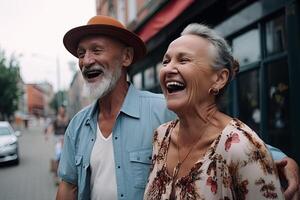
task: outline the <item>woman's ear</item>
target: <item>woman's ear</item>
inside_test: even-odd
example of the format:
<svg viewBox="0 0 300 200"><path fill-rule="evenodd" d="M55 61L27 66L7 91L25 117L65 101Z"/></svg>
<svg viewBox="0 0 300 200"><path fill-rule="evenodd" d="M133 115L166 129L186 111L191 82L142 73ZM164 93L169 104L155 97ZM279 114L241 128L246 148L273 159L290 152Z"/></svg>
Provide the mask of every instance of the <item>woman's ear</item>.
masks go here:
<svg viewBox="0 0 300 200"><path fill-rule="evenodd" d="M123 51L123 66L127 67L130 66L131 62L132 64L134 53L134 51L132 47L125 47Z"/></svg>
<svg viewBox="0 0 300 200"><path fill-rule="evenodd" d="M227 68L224 68L220 70L217 73L217 79L215 83L215 84L218 88L220 90L225 86L228 81L230 72L229 71Z"/></svg>

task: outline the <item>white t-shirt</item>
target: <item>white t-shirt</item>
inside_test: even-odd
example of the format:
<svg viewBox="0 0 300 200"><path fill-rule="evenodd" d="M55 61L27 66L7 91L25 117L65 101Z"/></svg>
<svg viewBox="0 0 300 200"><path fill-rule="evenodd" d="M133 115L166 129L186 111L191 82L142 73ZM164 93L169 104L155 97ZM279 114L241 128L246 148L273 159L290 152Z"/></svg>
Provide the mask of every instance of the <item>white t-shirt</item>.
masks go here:
<svg viewBox="0 0 300 200"><path fill-rule="evenodd" d="M91 187L91 200L117 200L117 189L115 169L114 155L112 139L112 132L107 139L104 137L101 132L97 124L97 134L95 143L93 147L90 159L91 175L90 185Z"/></svg>

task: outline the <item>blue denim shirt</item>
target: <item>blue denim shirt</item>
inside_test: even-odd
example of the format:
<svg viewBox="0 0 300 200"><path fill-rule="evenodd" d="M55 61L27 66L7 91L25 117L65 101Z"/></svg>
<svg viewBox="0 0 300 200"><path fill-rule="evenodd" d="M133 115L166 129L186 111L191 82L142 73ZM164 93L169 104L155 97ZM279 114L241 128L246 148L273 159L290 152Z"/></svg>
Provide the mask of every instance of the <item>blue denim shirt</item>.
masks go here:
<svg viewBox="0 0 300 200"><path fill-rule="evenodd" d="M154 94L149 92L136 90L131 84L124 102L113 129L113 141L115 160L115 165L118 199L143 199L143 195L148 176L151 162L152 150L152 138L154 130L161 124L175 118L174 114L167 110L164 98L161 94ZM81 111L72 119L65 134L64 147L61 158L59 168L59 176L65 181L74 184L78 186L78 199L90 199L90 156L96 137L97 118L99 110L98 103L95 103Z"/></svg>
<svg viewBox="0 0 300 200"><path fill-rule="evenodd" d="M161 124L175 118L175 114L167 110L164 98L161 94L154 94L149 92L136 90L131 84L124 102L113 129L113 141L115 160L115 168L116 174L118 199L126 199L130 200L135 199L139 200L143 199L143 195L149 172L151 162L152 150L152 138L154 130ZM65 134L64 147L60 162L58 174L63 180L78 186L78 200L86 200L90 199L90 156L96 138L97 126L97 120L99 109L98 102L96 102L79 112L71 121ZM279 159L286 156L275 148L271 147L276 158Z"/></svg>

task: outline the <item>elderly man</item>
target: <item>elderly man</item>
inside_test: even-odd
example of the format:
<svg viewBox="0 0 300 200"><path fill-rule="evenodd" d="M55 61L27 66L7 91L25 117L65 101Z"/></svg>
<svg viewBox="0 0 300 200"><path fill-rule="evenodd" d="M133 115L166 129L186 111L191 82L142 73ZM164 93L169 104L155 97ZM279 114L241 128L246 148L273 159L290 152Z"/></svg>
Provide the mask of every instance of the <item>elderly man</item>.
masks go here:
<svg viewBox="0 0 300 200"><path fill-rule="evenodd" d="M125 28L121 23L114 19L106 16L95 16L89 20L87 25L74 28L67 32L64 38L64 44L68 51L79 59L79 66L85 81L86 88L97 101L77 114L72 120L65 134L64 147L59 168L59 175L62 181L58 188L57 199L102 199L106 200L113 199L142 199L149 172L149 167L151 163L152 145L151 145L153 130L161 124L174 118L176 116L166 109L165 101L162 95L136 90L131 84L126 81L127 71L131 64L142 58L146 53L145 43L136 35ZM293 172L298 170L293 162L288 162L288 166L291 166ZM277 151L277 158L281 159L285 156ZM285 167L283 171L291 172ZM290 180L295 182L295 178Z"/></svg>

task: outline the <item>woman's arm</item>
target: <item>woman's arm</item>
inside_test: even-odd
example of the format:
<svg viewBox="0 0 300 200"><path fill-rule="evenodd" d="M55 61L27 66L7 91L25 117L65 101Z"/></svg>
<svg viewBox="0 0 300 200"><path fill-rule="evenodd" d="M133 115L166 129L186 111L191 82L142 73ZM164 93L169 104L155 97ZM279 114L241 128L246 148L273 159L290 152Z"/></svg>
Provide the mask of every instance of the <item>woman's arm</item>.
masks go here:
<svg viewBox="0 0 300 200"><path fill-rule="evenodd" d="M281 191L280 181L275 164L269 151L261 139L257 136L258 135L246 126L241 125L239 130L235 130L238 134L239 138L236 138L237 143L231 147L229 152L231 156L232 161L235 170L231 174L233 178L233 188L234 196L238 199L284 199L283 191Z"/></svg>

